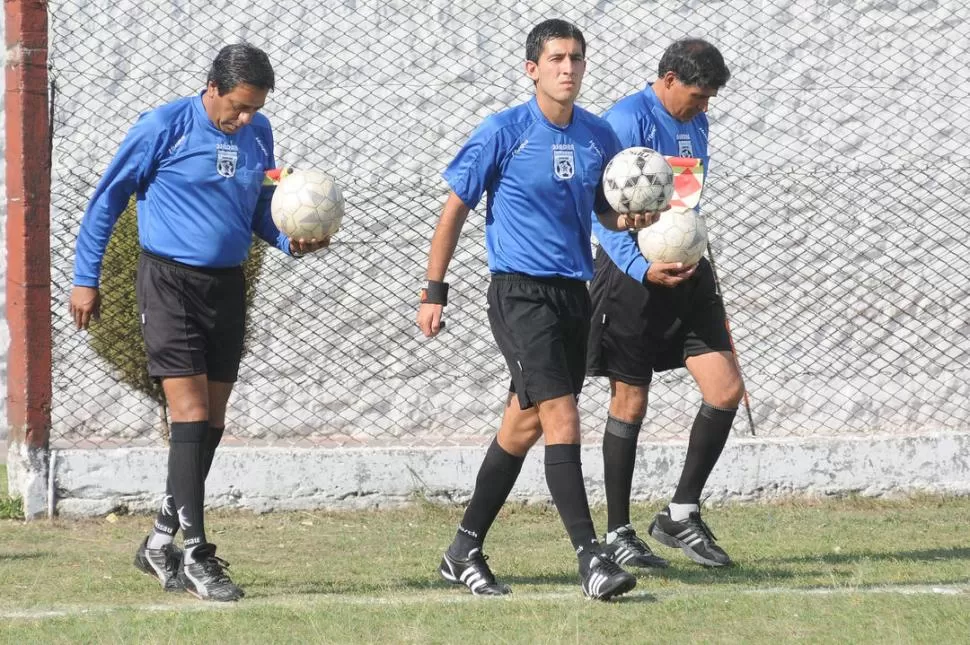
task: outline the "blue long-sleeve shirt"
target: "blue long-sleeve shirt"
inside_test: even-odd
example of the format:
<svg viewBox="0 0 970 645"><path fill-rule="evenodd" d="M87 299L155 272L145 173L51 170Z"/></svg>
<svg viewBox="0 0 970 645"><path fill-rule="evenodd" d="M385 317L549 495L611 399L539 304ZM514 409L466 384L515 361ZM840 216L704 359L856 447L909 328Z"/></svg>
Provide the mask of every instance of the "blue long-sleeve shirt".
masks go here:
<svg viewBox="0 0 970 645"><path fill-rule="evenodd" d="M231 135L221 131L208 119L200 95L179 99L143 114L132 126L96 188L81 223L76 246L74 285L98 287L102 262L113 227L134 193L137 200L139 243L145 251L191 266L222 268L240 265L247 257L254 233L289 255L289 240L274 224L269 211L273 188L263 186L264 171L275 167L272 130L268 119L257 112L250 123Z"/></svg>
<svg viewBox="0 0 970 645"><path fill-rule="evenodd" d="M702 111L689 122L681 122L668 113L649 84L644 90L621 99L603 115L615 131L624 149L631 147L648 147L666 156L702 158L706 174L708 167L708 118ZM635 234L606 230L594 216L593 230L602 248L619 268L638 282L642 283L651 263L643 257L637 245Z"/></svg>

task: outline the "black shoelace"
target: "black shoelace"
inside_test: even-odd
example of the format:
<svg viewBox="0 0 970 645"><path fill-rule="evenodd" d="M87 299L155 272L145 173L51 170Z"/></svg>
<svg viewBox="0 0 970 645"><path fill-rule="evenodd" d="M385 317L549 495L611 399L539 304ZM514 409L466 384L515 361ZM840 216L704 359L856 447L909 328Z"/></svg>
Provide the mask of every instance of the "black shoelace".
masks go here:
<svg viewBox="0 0 970 645"><path fill-rule="evenodd" d="M594 568L607 575L612 576L624 571L613 559L603 554L601 554L596 556L598 560L599 564Z"/></svg>
<svg viewBox="0 0 970 645"><path fill-rule="evenodd" d="M213 555L205 559L201 564L204 572L213 579L216 583L232 583L225 571L229 567L229 563L221 558Z"/></svg>
<svg viewBox="0 0 970 645"><path fill-rule="evenodd" d="M706 523L704 522L699 513L691 513L686 522L686 524L700 534L705 541L705 542L712 543L716 542L716 537Z"/></svg>
<svg viewBox="0 0 970 645"><path fill-rule="evenodd" d="M478 550L474 555L470 555L469 560L473 566L475 566L483 576L488 583L495 584L495 578L486 563L489 557Z"/></svg>
<svg viewBox="0 0 970 645"><path fill-rule="evenodd" d="M166 544L162 548L165 558L165 568L168 573L177 573L181 565L181 556L175 552L174 546L170 544Z"/></svg>
<svg viewBox="0 0 970 645"><path fill-rule="evenodd" d="M630 531L618 535L615 541L626 547L636 550L649 552L650 550L644 541L634 532Z"/></svg>

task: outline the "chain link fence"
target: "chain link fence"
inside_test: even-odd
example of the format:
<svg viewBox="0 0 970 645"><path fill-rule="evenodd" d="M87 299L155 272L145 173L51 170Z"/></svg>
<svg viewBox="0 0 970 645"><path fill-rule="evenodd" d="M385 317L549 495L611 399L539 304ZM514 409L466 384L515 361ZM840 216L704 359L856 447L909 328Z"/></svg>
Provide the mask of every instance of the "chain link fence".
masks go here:
<svg viewBox="0 0 970 645"><path fill-rule="evenodd" d="M297 261L266 251L251 314L251 337L228 415L228 441L326 446L480 444L497 428L507 383L506 368L491 338L485 314L484 204L469 217L448 276L453 288L445 333L430 342L419 337L414 320L431 235L447 190L439 173L484 116L529 98L531 86L523 71L525 34L543 18L562 17L578 24L587 37L589 66L579 103L597 114L654 79L661 52L674 38L704 36L720 47L734 76L710 106L712 165L704 197L714 256L751 401L752 424L740 413L734 432L774 437L873 432L906 433L966 428L970 410L970 288L963 269L970 242L965 216L970 135L970 12L963 2L627 2L413 1L249 2L53 0L50 4L54 132L52 240L54 364L53 444L84 447L160 442L158 404L133 390L91 349L88 336L72 330L66 313L76 233L87 199L130 124L143 110L202 89L209 63L222 44L246 39L268 51L278 76L265 110L274 125L279 163L329 170L344 187L348 215L329 252ZM654 438L685 437L700 399L688 374L682 370L661 375L653 387L645 432ZM605 423L608 389L604 380L590 380L581 401L585 437L594 439ZM131 336L114 340L120 347L139 344Z"/></svg>

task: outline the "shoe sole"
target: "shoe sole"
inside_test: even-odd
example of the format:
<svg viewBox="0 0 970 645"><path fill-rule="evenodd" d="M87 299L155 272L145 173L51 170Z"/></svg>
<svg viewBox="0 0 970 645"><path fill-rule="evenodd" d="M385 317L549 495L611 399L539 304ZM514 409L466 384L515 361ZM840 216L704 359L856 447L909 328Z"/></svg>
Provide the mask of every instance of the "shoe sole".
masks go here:
<svg viewBox="0 0 970 645"><path fill-rule="evenodd" d="M608 601L630 591L636 587L636 579L631 576L623 580L613 588L607 590L598 596L587 595L587 598L593 600Z"/></svg>
<svg viewBox="0 0 970 645"><path fill-rule="evenodd" d="M210 602L236 602L243 598L246 595L242 589L239 590L239 595L232 598L218 598L210 596L202 596L193 589L185 585L184 590L188 593L200 600Z"/></svg>
<svg viewBox="0 0 970 645"><path fill-rule="evenodd" d="M488 597L508 595L512 593L508 585L502 585L506 591L504 594L493 593L495 594L489 594L477 593L460 580L451 574L443 558L441 565L439 565L438 572L443 579L453 585L459 585L465 587L473 596Z"/></svg>
<svg viewBox="0 0 970 645"><path fill-rule="evenodd" d="M733 562L720 562L706 558L699 554L684 542L677 538L666 533L654 524L649 528L649 534L660 543L671 548L678 548L693 561L703 566L711 567L715 568L729 566Z"/></svg>
<svg viewBox="0 0 970 645"><path fill-rule="evenodd" d="M196 598L200 600L212 602L234 602L238 601L244 597L245 593L242 588L236 587L238 594L230 598L220 598L212 596L202 596L192 584L188 584L180 578L177 579L183 590Z"/></svg>

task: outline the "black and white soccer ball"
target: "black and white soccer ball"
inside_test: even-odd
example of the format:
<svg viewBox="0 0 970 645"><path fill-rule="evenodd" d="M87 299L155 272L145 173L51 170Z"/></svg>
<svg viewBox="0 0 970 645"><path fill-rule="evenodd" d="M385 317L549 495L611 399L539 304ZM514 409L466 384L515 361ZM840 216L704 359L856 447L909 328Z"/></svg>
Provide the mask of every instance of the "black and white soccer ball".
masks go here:
<svg viewBox="0 0 970 645"><path fill-rule="evenodd" d="M650 262L674 263L678 262L688 265L696 264L702 257L707 246L708 236L705 219L701 214L690 208L676 207L662 213L658 221L640 230L637 235L637 241L641 254Z"/></svg>
<svg viewBox="0 0 970 645"><path fill-rule="evenodd" d="M282 177L276 187L271 202L271 212L273 220L278 228L290 238L301 239L320 239L331 236L339 229L344 213L344 202L340 188L333 178L321 170L314 169L296 170Z"/></svg>
<svg viewBox="0 0 970 645"><path fill-rule="evenodd" d="M603 186L606 199L614 210L619 213L631 213L657 211L667 208L674 191L674 176L672 168L661 154L647 147L632 147L620 151L606 166L603 176Z"/></svg>

